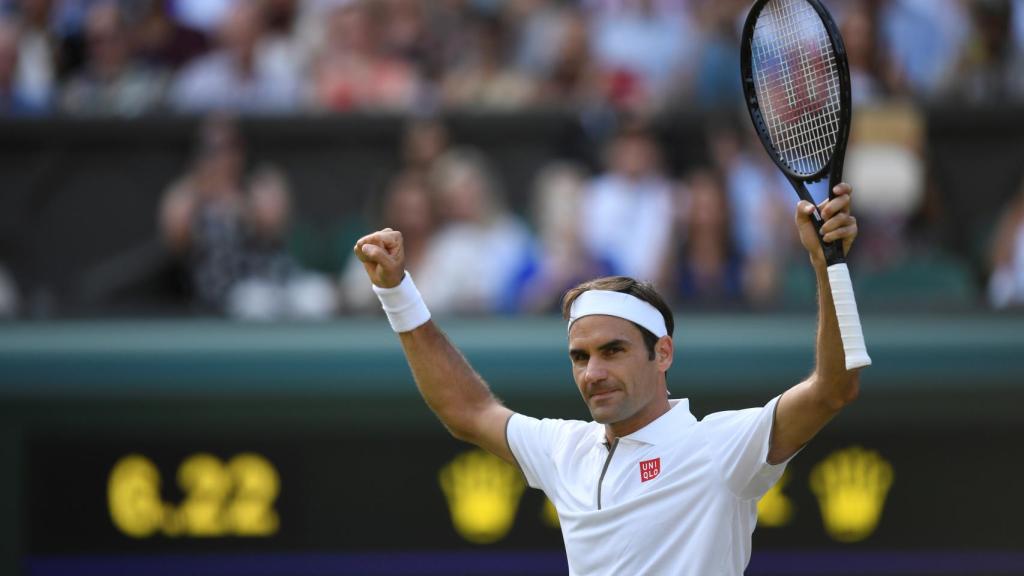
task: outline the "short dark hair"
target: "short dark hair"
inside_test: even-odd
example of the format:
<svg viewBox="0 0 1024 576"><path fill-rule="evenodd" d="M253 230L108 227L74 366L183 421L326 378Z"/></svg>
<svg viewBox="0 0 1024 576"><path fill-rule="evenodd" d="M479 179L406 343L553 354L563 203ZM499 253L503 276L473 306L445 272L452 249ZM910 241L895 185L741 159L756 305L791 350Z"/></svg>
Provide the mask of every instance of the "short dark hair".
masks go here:
<svg viewBox="0 0 1024 576"><path fill-rule="evenodd" d="M671 310L651 283L638 281L632 278L623 276L609 276L588 281L580 284L566 292L562 300L562 314L564 319L569 320L571 307L575 300L586 291L595 290L611 291L629 294L654 306L661 314L664 319L668 335L672 337L674 330L674 319ZM659 338L649 330L633 322L641 332L651 360L655 357L655 345Z"/></svg>

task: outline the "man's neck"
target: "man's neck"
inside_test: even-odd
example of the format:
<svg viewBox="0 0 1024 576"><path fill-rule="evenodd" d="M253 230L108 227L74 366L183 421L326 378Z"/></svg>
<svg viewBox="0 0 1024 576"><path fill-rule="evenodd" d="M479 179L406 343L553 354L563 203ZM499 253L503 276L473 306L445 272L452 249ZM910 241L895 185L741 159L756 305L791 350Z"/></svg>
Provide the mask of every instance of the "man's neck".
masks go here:
<svg viewBox="0 0 1024 576"><path fill-rule="evenodd" d="M605 432L606 438L609 444L613 443L615 439L631 434L643 428L669 411L671 407L667 395L661 399L648 405L644 409L628 419L619 422L611 423L605 425Z"/></svg>

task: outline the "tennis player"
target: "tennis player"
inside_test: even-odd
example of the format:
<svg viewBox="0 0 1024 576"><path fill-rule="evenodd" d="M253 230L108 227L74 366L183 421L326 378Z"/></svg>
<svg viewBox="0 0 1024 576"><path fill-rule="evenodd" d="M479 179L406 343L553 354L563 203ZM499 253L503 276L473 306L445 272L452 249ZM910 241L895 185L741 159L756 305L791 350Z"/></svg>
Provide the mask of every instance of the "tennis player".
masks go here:
<svg viewBox="0 0 1024 576"><path fill-rule="evenodd" d="M360 238L353 250L363 263L392 326L399 337L416 382L426 402L455 437L477 445L520 467L530 485L544 491L558 510L571 575L741 575L749 561L757 501L780 477L787 462L839 411L858 396L858 372L847 372L824 259L808 202L798 204L795 222L817 277L819 310L815 372L760 408L710 414L699 421L690 413L687 400L669 400L665 376L673 361L673 315L651 285L622 277L595 279L566 292L562 310L568 321L568 353L575 381L594 421L539 420L514 412L501 403L430 318L430 314L405 268L402 235L388 228ZM857 224L851 213L851 188L844 183L835 188L836 197L821 204L824 240L841 240L846 252L857 235Z"/></svg>

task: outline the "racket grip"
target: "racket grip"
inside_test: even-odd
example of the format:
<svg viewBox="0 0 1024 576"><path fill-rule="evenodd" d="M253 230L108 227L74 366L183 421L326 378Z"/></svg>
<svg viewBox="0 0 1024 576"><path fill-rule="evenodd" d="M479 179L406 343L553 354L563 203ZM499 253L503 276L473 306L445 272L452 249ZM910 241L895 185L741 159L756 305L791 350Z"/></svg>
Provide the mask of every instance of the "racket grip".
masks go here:
<svg viewBox="0 0 1024 576"><path fill-rule="evenodd" d="M871 360L867 353L858 312L848 268L845 262L828 266L827 270L836 314L844 349L846 370L851 370L871 365Z"/></svg>

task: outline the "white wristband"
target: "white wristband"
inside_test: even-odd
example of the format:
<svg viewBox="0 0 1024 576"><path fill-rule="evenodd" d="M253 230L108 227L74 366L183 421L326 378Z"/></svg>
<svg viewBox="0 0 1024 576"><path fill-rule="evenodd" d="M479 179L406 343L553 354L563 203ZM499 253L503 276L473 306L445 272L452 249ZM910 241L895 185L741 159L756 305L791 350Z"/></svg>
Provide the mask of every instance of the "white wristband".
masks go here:
<svg viewBox="0 0 1024 576"><path fill-rule="evenodd" d="M390 288L382 288L372 284L373 290L379 298L393 330L398 333L411 331L425 323L430 319L431 315L407 270L402 281L398 286Z"/></svg>

